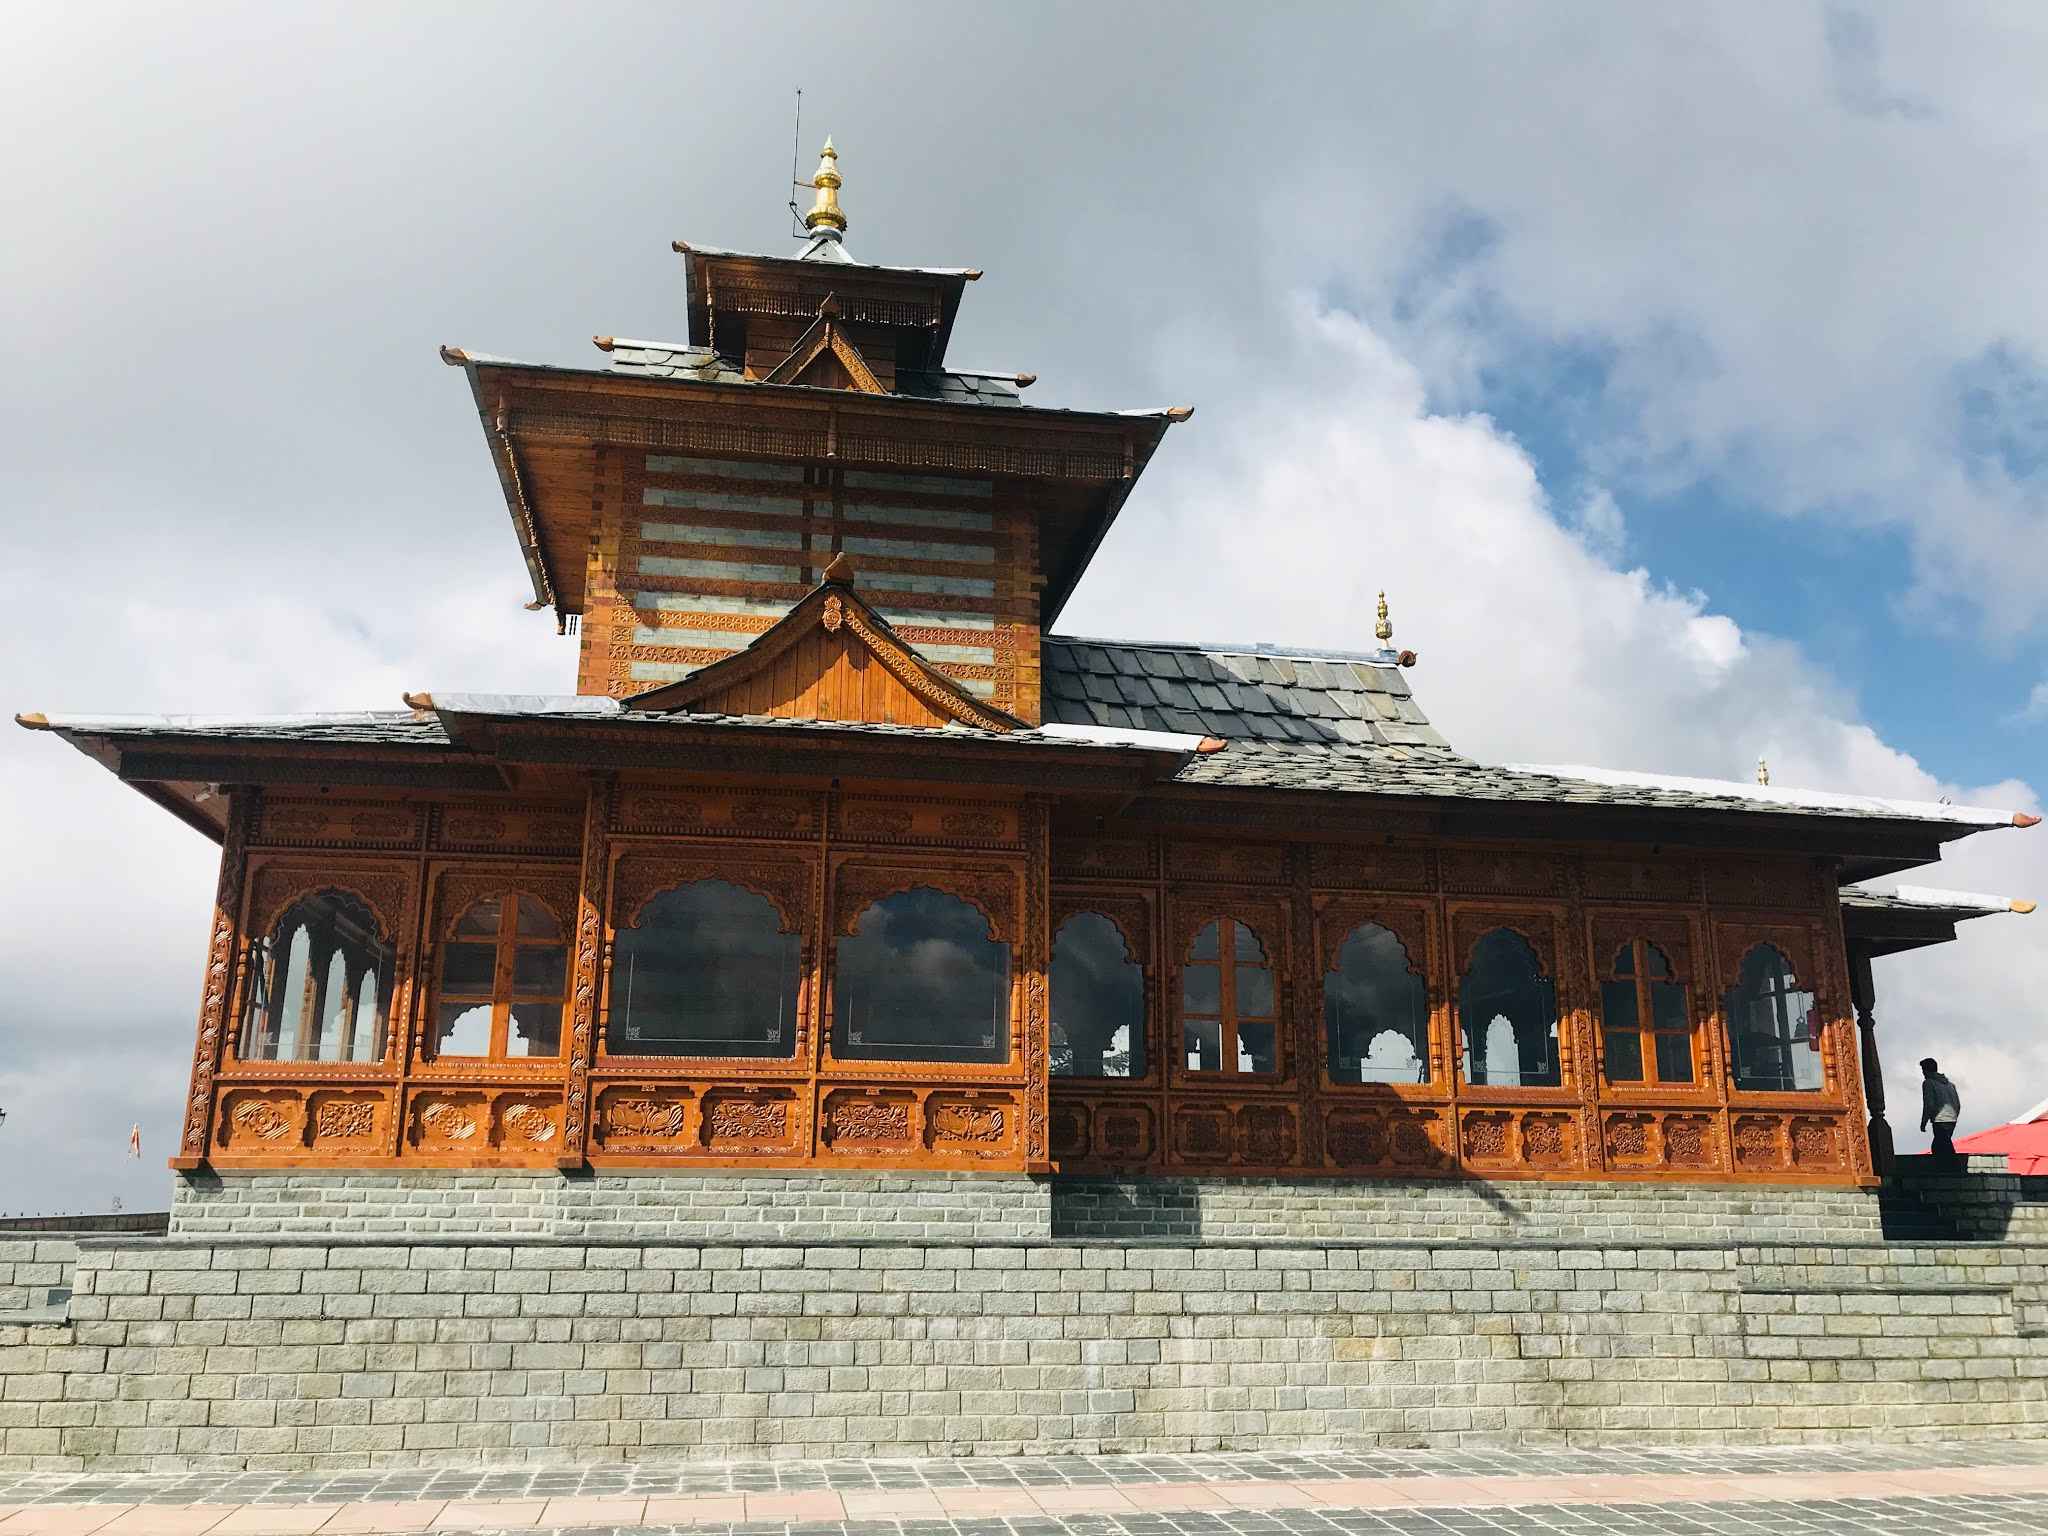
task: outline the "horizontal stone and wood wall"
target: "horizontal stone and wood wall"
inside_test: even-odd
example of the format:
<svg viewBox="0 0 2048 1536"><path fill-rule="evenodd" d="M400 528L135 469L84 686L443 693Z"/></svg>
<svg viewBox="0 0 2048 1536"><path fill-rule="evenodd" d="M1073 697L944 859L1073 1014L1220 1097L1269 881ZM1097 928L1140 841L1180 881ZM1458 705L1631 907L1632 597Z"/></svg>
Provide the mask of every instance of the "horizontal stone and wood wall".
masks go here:
<svg viewBox="0 0 2048 1536"><path fill-rule="evenodd" d="M984 1189L993 1208L1022 1208L1030 1181L891 1189L878 1180L849 1199L881 1235L804 1239L476 1237L423 1214L412 1237L94 1237L81 1241L68 1323L0 1327L0 1468L219 1469L638 1459L1096 1451L1293 1450L1413 1444L1921 1440L2048 1434L2048 1243L1886 1243L1821 1191L1764 1190L1691 1197L1696 1222L1607 1188L1516 1190L1515 1214L1487 1200L1400 1215L1397 1200L1361 1204L1391 1236L1331 1238L1330 1185L1281 1187L1262 1205L1249 1183L1194 1191L1203 1223L1300 1231L1300 1237L921 1238L882 1213Z"/></svg>

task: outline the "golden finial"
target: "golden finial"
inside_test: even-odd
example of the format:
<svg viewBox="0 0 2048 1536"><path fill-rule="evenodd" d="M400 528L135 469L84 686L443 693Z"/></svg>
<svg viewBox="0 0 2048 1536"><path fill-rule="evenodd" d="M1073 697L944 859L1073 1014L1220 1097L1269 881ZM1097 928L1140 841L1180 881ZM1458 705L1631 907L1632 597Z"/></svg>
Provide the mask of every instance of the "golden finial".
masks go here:
<svg viewBox="0 0 2048 1536"><path fill-rule="evenodd" d="M1393 638L1393 629L1390 621L1388 605L1385 592L1381 591L1378 595L1376 622L1374 633L1383 646Z"/></svg>
<svg viewBox="0 0 2048 1536"><path fill-rule="evenodd" d="M1757 761L1756 770L1756 779L1758 784L1762 786L1770 786L1770 771L1766 760L1760 756Z"/></svg>
<svg viewBox="0 0 2048 1536"><path fill-rule="evenodd" d="M847 220L838 203L838 190L843 183L837 168L837 153L829 135L823 147L819 164L811 184L816 190L814 206L805 216L804 223L807 230L826 228L842 233L847 229Z"/></svg>

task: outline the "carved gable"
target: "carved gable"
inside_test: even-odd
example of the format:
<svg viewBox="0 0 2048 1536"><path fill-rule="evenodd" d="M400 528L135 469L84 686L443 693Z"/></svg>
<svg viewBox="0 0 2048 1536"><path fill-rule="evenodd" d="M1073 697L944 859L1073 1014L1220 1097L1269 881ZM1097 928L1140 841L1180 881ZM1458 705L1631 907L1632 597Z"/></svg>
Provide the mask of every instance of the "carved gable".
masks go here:
<svg viewBox="0 0 2048 1536"><path fill-rule="evenodd" d="M826 569L824 582L780 621L742 650L683 679L625 700L631 709L879 723L936 728L955 723L1001 733L1020 728L1023 722L977 699L921 658L852 590L850 561L842 554Z"/></svg>

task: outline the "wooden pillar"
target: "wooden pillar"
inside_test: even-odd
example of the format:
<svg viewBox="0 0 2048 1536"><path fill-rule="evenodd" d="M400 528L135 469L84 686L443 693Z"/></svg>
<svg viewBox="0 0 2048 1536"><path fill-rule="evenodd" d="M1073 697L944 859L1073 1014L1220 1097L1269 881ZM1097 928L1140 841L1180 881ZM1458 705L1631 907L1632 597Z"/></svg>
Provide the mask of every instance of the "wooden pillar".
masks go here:
<svg viewBox="0 0 2048 1536"><path fill-rule="evenodd" d="M257 812L258 792L253 789L229 790L229 804L192 1069L180 1145L169 1163L174 1170L190 1171L204 1164L210 1135L214 1081L233 1022L226 1011L235 988L246 842Z"/></svg>
<svg viewBox="0 0 2048 1536"><path fill-rule="evenodd" d="M1852 941L1848 947L1850 986L1856 1016L1863 1088L1869 1113L1868 1134L1873 1172L1888 1178L1893 1168L1893 1134L1885 1115L1886 1101L1874 1019L1874 984L1870 951L1866 945Z"/></svg>
<svg viewBox="0 0 2048 1536"><path fill-rule="evenodd" d="M557 1162L565 1171L586 1167L590 1130L588 1079L597 1044L598 1000L606 965L607 897L609 882L609 827L613 785L609 776L597 776L589 784L586 802L567 1041L563 1143Z"/></svg>

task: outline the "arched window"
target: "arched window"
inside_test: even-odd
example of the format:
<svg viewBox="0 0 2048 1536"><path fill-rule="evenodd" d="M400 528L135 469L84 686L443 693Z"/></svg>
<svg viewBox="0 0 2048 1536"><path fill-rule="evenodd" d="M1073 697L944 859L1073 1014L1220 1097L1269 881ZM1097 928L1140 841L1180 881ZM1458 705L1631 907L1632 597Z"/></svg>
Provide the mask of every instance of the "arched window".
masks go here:
<svg viewBox="0 0 2048 1536"><path fill-rule="evenodd" d="M1010 946L993 938L985 914L957 896L929 887L914 887L876 900L863 910L852 933L837 940L834 986L833 1054L841 1060L902 1060L1001 1063L1008 1060L1010 1040Z"/></svg>
<svg viewBox="0 0 2048 1536"><path fill-rule="evenodd" d="M361 900L345 892L329 890L300 898L285 911L269 934L251 947L249 992L237 1054L244 1061L370 1062L383 1059L386 1037L381 1001L389 996L395 954L373 913Z"/></svg>
<svg viewBox="0 0 2048 1536"><path fill-rule="evenodd" d="M1820 1090L1824 1079L1820 1046L1820 1027L1813 993L1799 988L1789 961L1776 947L1762 943L1745 954L1737 983L1725 996L1725 1016L1734 1086L1739 1091L1786 1092Z"/></svg>
<svg viewBox="0 0 2048 1536"><path fill-rule="evenodd" d="M462 914L441 952L433 1014L436 1025L431 1053L436 1059L559 1057L568 954L562 922L547 907L530 895L510 891L478 900Z"/></svg>
<svg viewBox="0 0 2048 1536"><path fill-rule="evenodd" d="M1693 1033L1686 987L1674 978L1668 958L1656 945L1638 937L1618 950L1602 983L1603 1070L1608 1083L1692 1084L1695 1080Z"/></svg>
<svg viewBox="0 0 2048 1536"><path fill-rule="evenodd" d="M610 1055L781 1058L793 1056L796 1050L801 958L800 935L785 929L776 905L758 893L719 879L702 879L661 893L643 907L634 925L617 931L609 982L606 1051Z"/></svg>
<svg viewBox="0 0 2048 1536"><path fill-rule="evenodd" d="M1227 917L1208 922L1197 932L1182 969L1182 1025L1188 1072L1239 1074L1277 1073L1276 985L1263 944L1253 928Z"/></svg>
<svg viewBox="0 0 2048 1536"><path fill-rule="evenodd" d="M1558 1086L1562 1084L1555 983L1540 972L1537 956L1523 937L1511 929L1499 928L1487 932L1474 946L1459 991L1463 1076L1474 1085L1519 1086Z"/></svg>
<svg viewBox="0 0 2048 1536"><path fill-rule="evenodd" d="M1063 922L1055 938L1051 967L1050 1072L1059 1076L1132 1078L1144 1075L1144 977L1116 923L1099 913L1081 912Z"/></svg>
<svg viewBox="0 0 2048 1536"><path fill-rule="evenodd" d="M1323 992L1330 1081L1348 1083L1419 1083L1429 1080L1427 1002L1424 981L1409 968L1409 958L1400 940L1386 928L1370 923L1353 928L1337 951L1334 964L1324 978Z"/></svg>

